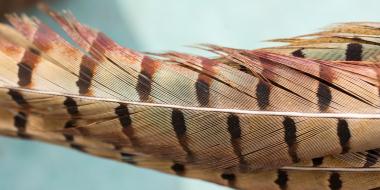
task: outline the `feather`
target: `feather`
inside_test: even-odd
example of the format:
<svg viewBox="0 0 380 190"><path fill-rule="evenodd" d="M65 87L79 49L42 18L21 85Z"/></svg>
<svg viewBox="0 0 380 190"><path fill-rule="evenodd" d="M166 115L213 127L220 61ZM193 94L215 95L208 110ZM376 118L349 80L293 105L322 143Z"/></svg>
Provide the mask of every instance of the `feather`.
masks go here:
<svg viewBox="0 0 380 190"><path fill-rule="evenodd" d="M197 178L236 188L291 189L335 189L378 188L379 168L378 160L379 152L380 116L378 112L380 105L377 55L378 23L349 23L315 34L276 41L289 42L287 46L254 50L243 50L205 44L199 47L217 54L217 59L175 52L156 54L144 54L121 46L102 33L82 24L70 12L58 13L41 4L40 8L53 18L80 48L71 44L38 19L13 14L6 16L12 26L0 24L0 110L2 116L0 134L19 138L37 140L69 147L90 154L186 177Z"/></svg>
<svg viewBox="0 0 380 190"><path fill-rule="evenodd" d="M7 117L4 113L10 111L2 111L2 127L8 126L4 124L6 118L10 118L7 131L4 129L0 130L3 135L16 136L28 139L40 140L65 146L87 153L103 157L117 160L138 166L152 168L164 172L174 174L181 176L198 178L216 183L233 187L247 189L255 187L277 189L281 189L285 187L292 188L300 188L301 181L304 188L317 188L315 189L327 188L332 185L338 183L340 186L354 189L358 187L356 183L348 179L353 178L360 182L360 188L366 187L370 188L378 186L376 173L359 171L351 173L332 171L306 171L305 168L296 170L292 169L285 169L255 173L242 173L238 172L234 173L211 170L205 175L204 170L189 164L185 165L162 159L157 159L128 150L127 153L125 148L121 149L104 143L99 143L97 137L93 141L88 138L82 138L78 136L71 136L67 134L60 136L55 133L48 133L45 129L38 133L35 126L48 126L39 122L47 122L46 118L37 122L36 119L30 119L38 116L33 116L29 113L26 127L27 133L21 136L16 130L13 124L13 120L11 115ZM324 158L324 162L328 162L328 158ZM310 183L305 183L305 181L310 181ZM334 166L338 166L336 162Z"/></svg>

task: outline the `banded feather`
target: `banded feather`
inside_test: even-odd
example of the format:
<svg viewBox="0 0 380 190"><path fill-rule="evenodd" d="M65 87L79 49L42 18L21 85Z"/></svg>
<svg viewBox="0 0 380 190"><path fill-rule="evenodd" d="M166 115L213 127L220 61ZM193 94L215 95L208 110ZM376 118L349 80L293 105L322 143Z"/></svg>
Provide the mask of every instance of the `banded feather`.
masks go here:
<svg viewBox="0 0 380 190"><path fill-rule="evenodd" d="M55 20L80 48L76 48L38 19L13 14L7 16L12 26L0 24L0 87L1 121L0 134L19 138L43 141L69 147L83 152L181 176L197 178L236 188L247 189L255 188L270 189L335 189L378 188L379 168L379 108L378 57L378 23L347 23L317 34L277 40L290 43L283 47L254 50L241 50L212 45L204 45L200 47L220 56L212 58L173 52L158 54L143 54L119 45L104 34L78 22L70 13L57 13L42 5L42 9Z"/></svg>
<svg viewBox="0 0 380 190"><path fill-rule="evenodd" d="M312 171L314 172L291 170L293 169L284 169L250 174L242 173L209 172L205 176L202 169L189 165L176 164L170 161L158 160L137 154L135 155L131 153L121 152L113 147L106 144L99 144L99 142L93 142L86 139L85 143L77 142L74 146L69 144L67 145L75 149L100 156L130 163L132 160L134 165L156 169L163 172L171 173L183 176L200 178L217 183L231 186L231 187L248 189L255 187L278 189L285 187L290 188L300 188L299 184L303 181L303 187L321 189L328 188L333 182L332 175L338 172L320 171ZM360 183L360 187L366 187L370 188L379 186L376 182L377 176L372 172L362 172L346 173L344 172L338 175L341 181L347 181L343 187L346 187L354 189L357 184L349 179L353 177ZM30 136L35 139L50 142L43 137L52 137L53 143L63 144L57 140L61 138L61 141L71 143L72 140L78 141L79 138L75 137L74 138L62 137L58 138L46 133L38 133L31 131ZM308 180L313 176L319 176L313 181L309 183L306 183L302 180ZM4 133L4 130L1 130L4 135L12 136L16 133ZM95 150L90 149L95 145ZM364 184L363 180L369 180ZM3 121L8 117L3 117ZM235 182L227 182L231 180ZM13 127L11 120L11 127ZM5 126L3 123L1 126Z"/></svg>

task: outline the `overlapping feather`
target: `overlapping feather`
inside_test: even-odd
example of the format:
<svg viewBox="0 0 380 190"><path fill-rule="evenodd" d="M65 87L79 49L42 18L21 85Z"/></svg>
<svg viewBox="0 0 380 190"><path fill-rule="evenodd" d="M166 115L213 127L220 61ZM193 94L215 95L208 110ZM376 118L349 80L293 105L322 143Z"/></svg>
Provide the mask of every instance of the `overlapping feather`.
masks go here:
<svg viewBox="0 0 380 190"><path fill-rule="evenodd" d="M57 13L42 5L42 9L50 15L77 44L78 48L68 42L39 20L25 16L12 15L6 16L13 27L4 24L0 25L0 89L1 119L0 133L4 135L44 141L70 147L91 154L183 176L197 178L241 189L261 188L266 189L364 189L379 188L379 167L380 122L379 71L377 60L379 23L354 23L342 24L320 33L276 41L289 42L287 46L257 50L242 50L203 44L203 48L218 54L219 58L209 58L175 52L147 55L122 47L102 33L80 23L69 13Z"/></svg>

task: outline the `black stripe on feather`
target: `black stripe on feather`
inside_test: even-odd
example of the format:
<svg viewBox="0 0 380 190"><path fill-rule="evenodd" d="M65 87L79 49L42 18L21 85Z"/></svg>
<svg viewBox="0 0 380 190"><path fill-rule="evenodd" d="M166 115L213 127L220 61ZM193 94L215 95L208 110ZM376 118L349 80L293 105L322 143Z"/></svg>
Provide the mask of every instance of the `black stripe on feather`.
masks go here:
<svg viewBox="0 0 380 190"><path fill-rule="evenodd" d="M341 144L342 149L341 153L343 154L348 152L350 148L349 143L349 139L350 141L351 136L349 128L347 121L343 119L339 119L337 125L337 134L339 138L340 146Z"/></svg>
<svg viewBox="0 0 380 190"><path fill-rule="evenodd" d="M323 161L324 157L317 157L319 158L314 158L312 159L313 167L317 167L323 164Z"/></svg>
<svg viewBox="0 0 380 190"><path fill-rule="evenodd" d="M80 65L79 77L77 82L76 83L79 89L79 93L82 94L86 94L90 91L89 90L93 76L93 70L89 68L82 62L86 61L86 57L82 58L82 61Z"/></svg>
<svg viewBox="0 0 380 190"><path fill-rule="evenodd" d="M127 106L123 104L120 104L119 106L115 108L115 114L117 115L121 125L122 125L123 128L127 128L131 127L132 121L130 117L130 114Z"/></svg>
<svg viewBox="0 0 380 190"><path fill-rule="evenodd" d="M288 175L286 171L284 170L279 170L281 169L277 170L277 180L276 178L275 183L279 186L281 190L285 190L287 189Z"/></svg>
<svg viewBox="0 0 380 190"><path fill-rule="evenodd" d="M183 164L175 163L171 166L171 169L178 175L183 175L185 171L185 166Z"/></svg>
<svg viewBox="0 0 380 190"><path fill-rule="evenodd" d="M236 182L236 175L232 173L222 173L221 176L221 178L228 181L228 186L230 187L234 187Z"/></svg>
<svg viewBox="0 0 380 190"><path fill-rule="evenodd" d="M15 90L10 89L8 92L8 93L11 97L13 101L14 101L19 105L23 107L27 107L28 106L28 102L26 101L21 93Z"/></svg>
<svg viewBox="0 0 380 190"><path fill-rule="evenodd" d="M285 141L288 146L288 151L289 155L294 163L298 162L301 160L298 158L297 151L297 138L296 131L297 133L296 125L293 119L289 117L285 117L283 124L285 133L284 138Z"/></svg>
<svg viewBox="0 0 380 190"><path fill-rule="evenodd" d="M340 190L342 187L342 182L340 178L340 174L336 172L332 172L330 175L328 182L329 180L329 186L331 190Z"/></svg>
<svg viewBox="0 0 380 190"><path fill-rule="evenodd" d="M66 97L65 101L63 103L65 106L68 114L70 115L71 119L66 122L64 128L71 128L76 126L77 124L77 119L75 117L80 114L79 113L78 106L76 102L73 98L69 97Z"/></svg>
<svg viewBox="0 0 380 190"><path fill-rule="evenodd" d="M195 84L196 93L198 102L199 102L200 106L204 106L203 107L207 106L209 102L209 98L210 94L209 85L203 81L198 79Z"/></svg>
<svg viewBox="0 0 380 190"><path fill-rule="evenodd" d="M237 139L241 137L241 134L240 121L238 116L233 114L230 114L227 119L228 130L231 137L231 139Z"/></svg>
<svg viewBox="0 0 380 190"><path fill-rule="evenodd" d="M296 50L291 53L294 57L305 58L305 56L302 50L304 49L302 48Z"/></svg>
<svg viewBox="0 0 380 190"><path fill-rule="evenodd" d="M146 72L143 69L138 76L138 83L137 81L136 91L138 92L140 99L140 100L144 102L148 100L152 89L152 76L151 76Z"/></svg>
<svg viewBox="0 0 380 190"><path fill-rule="evenodd" d="M18 68L19 66L18 72L18 76L19 82L18 80L18 85L22 86L26 86L30 84L31 84L32 76L32 74L33 68L29 65L24 62L20 62L19 64L18 62Z"/></svg>
<svg viewBox="0 0 380 190"><path fill-rule="evenodd" d="M76 102L73 98L69 97L66 97L65 102L64 100L64 104L66 107L67 112L71 115L74 116L79 114L78 106Z"/></svg>
<svg viewBox="0 0 380 190"><path fill-rule="evenodd" d="M27 118L27 114L23 112L18 112L14 117L14 125L17 129L17 135L21 138L29 138L29 137L26 133Z"/></svg>
<svg viewBox="0 0 380 190"><path fill-rule="evenodd" d="M229 132L231 140L232 147L235 154L239 159L240 169L244 170L245 169L246 162L243 155L242 154L241 141L240 143L241 133L240 121L239 116L232 114L230 114L227 119L228 132Z"/></svg>
<svg viewBox="0 0 380 190"><path fill-rule="evenodd" d="M114 109L115 113L118 117L120 123L122 127L122 132L128 137L131 142L133 146L140 146L139 140L138 139L134 134L134 129L132 126L132 121L129 110L126 104L120 104L119 106Z"/></svg>
<svg viewBox="0 0 380 190"><path fill-rule="evenodd" d="M173 128L174 131L181 146L184 151L188 154L189 158L192 156L192 153L188 146L188 144L186 134L187 128L186 126L184 113L181 110L177 109L173 109L172 112L171 117L171 121Z"/></svg>
<svg viewBox="0 0 380 190"><path fill-rule="evenodd" d="M346 61L361 61L362 59L362 55L363 49L362 51L363 46L361 44L355 43L351 43L347 45L346 53Z"/></svg>
<svg viewBox="0 0 380 190"><path fill-rule="evenodd" d="M326 111L329 106L330 106L332 99L331 89L326 85L322 83L319 83L318 88L318 92L317 90L318 97L317 95L318 100L319 110L322 112Z"/></svg>
<svg viewBox="0 0 380 190"><path fill-rule="evenodd" d="M262 80L261 79L257 85L256 89L256 93L257 101L259 107L261 110L265 110L268 105L269 105L270 101L269 102L270 92L270 85L266 82Z"/></svg>

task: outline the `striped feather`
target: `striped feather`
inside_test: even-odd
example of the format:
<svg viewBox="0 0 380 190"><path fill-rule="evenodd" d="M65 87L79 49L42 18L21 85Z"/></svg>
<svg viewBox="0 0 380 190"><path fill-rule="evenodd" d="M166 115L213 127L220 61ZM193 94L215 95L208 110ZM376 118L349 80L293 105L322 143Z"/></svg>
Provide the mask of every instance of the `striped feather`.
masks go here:
<svg viewBox="0 0 380 190"><path fill-rule="evenodd" d="M80 48L71 44L38 19L12 14L7 17L12 26L0 24L0 103L1 107L0 134L19 138L37 140L69 147L83 152L181 176L197 178L236 188L289 189L337 189L378 188L380 131L378 65L378 23L350 23L337 26L320 33L276 41L289 42L289 46L248 51L204 44L202 48L221 56L216 59L170 51L162 54L143 54L119 45L104 34L78 22L69 12L57 13L42 5L42 10L46 12L55 20Z"/></svg>
<svg viewBox="0 0 380 190"><path fill-rule="evenodd" d="M54 131L75 136L94 138L117 147L123 147L134 148L146 154L169 159L182 163L189 163L197 165L203 168L226 169L233 171L248 171L266 168L272 168L332 154L355 152L362 150L373 149L377 147L377 125L378 119L372 115L357 116L348 114L341 116L320 114L321 118L312 114L308 117L301 114L287 115L276 114L269 112L243 112L235 110L215 110L184 107L167 107L153 104L142 105L131 102L111 102L73 97L69 98L60 96L42 95L35 95L42 92L26 91L12 89L12 97L7 89L3 91L5 105L10 108L12 106L6 104L12 101L15 109L27 106L29 111L43 116L49 127L46 131ZM42 99L44 106L38 105ZM369 119L356 119L365 116ZM322 140L330 143L320 144ZM365 137L368 141L361 141Z"/></svg>
<svg viewBox="0 0 380 190"><path fill-rule="evenodd" d="M189 164L181 164L171 161L166 161L162 159L157 159L139 154L135 154L133 151L125 152L125 150L103 143L99 143L95 137L94 141L87 138L83 139L80 137L67 135L58 136L59 134L45 132L37 132L34 127L36 122L32 122L31 118L36 116L29 115L25 127L29 130L21 137L15 130L13 121L17 115L4 110L2 113L1 133L4 135L37 140L41 140L45 142L53 143L69 147L87 153L132 164L136 166L149 168L158 170L162 172L173 174L185 177L189 177L198 178L220 184L236 188L248 189L252 188L277 189L282 189L286 187L292 189L300 188L321 189L327 189L335 185L344 189L367 188L374 188L380 186L377 182L378 177L377 172L363 171L352 172L326 171L310 171L303 169L298 171L293 168L276 170L256 173L250 173L230 172L214 170L208 171L206 176L204 170ZM324 158L324 162L328 162L328 158ZM7 123L7 118L10 118L9 123ZM351 178L355 179L356 181L349 180ZM5 113L8 113L9 117Z"/></svg>

